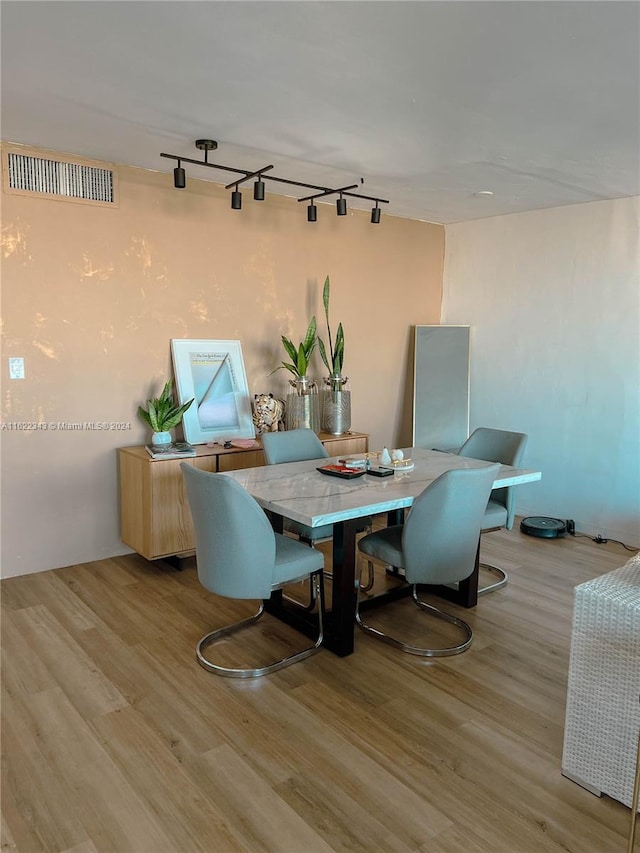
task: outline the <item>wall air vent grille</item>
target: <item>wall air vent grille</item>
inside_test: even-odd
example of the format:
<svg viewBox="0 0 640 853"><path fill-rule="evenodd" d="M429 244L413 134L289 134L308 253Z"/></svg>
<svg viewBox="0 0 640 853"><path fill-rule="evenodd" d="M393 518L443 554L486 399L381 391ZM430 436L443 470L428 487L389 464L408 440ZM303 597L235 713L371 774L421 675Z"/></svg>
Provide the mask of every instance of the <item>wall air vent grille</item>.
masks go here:
<svg viewBox="0 0 640 853"><path fill-rule="evenodd" d="M78 162L58 160L12 152L8 152L7 161L7 178L6 185L9 191L33 193L70 200L113 204L115 200L114 173L112 169L99 167Z"/></svg>

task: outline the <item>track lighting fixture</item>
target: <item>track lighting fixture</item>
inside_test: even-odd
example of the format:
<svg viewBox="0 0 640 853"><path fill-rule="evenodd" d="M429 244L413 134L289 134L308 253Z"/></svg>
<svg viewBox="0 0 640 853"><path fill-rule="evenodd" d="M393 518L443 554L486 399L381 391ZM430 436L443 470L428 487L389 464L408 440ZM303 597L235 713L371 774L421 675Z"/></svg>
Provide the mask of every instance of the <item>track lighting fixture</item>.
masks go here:
<svg viewBox="0 0 640 853"><path fill-rule="evenodd" d="M178 164L176 168L174 168L174 187L178 189L184 189L186 186L186 174L185 170L181 166L180 160L178 160Z"/></svg>
<svg viewBox="0 0 640 853"><path fill-rule="evenodd" d="M231 208L239 211L242 207L242 193L238 189L237 183L234 190L231 195Z"/></svg>
<svg viewBox="0 0 640 853"><path fill-rule="evenodd" d="M331 188L264 174L275 167L271 164L257 170L249 171L242 169L210 163L207 154L218 147L217 141L209 139L200 139L195 141L195 147L204 152L204 160L198 160L161 152L160 156L177 161L177 166L174 170L174 187L180 189L186 188L186 173L181 164L183 162L225 171L239 176L224 188L233 190L231 197L231 209L242 210L242 194L239 189L239 185L255 177L253 192L254 200L262 201L265 197L265 184L264 179L292 186L301 187L313 190L313 194L298 199L298 201L310 201L307 210L307 218L309 222L317 222L317 207L314 201L318 197L340 194L336 201L337 215L342 216L347 215L347 200L342 195L376 202L371 214L371 223L380 223L380 211L379 204L388 203L388 200L351 192L360 185L356 184L340 188Z"/></svg>

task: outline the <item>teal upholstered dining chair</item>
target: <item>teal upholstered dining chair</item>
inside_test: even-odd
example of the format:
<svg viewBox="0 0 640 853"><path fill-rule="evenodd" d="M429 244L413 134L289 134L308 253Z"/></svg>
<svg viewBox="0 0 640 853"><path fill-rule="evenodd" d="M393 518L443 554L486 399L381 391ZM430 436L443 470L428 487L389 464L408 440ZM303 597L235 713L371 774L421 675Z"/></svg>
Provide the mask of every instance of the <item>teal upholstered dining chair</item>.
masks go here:
<svg viewBox="0 0 640 853"><path fill-rule="evenodd" d="M527 434L483 427L476 428L459 450L457 455L519 467L527 442ZM515 486L493 489L488 502L482 525L482 532L484 533L504 528L510 531L513 527L515 512L514 492ZM498 566L482 562L481 567L498 576L498 581L478 589L478 596L503 587L508 581L508 576L505 570Z"/></svg>
<svg viewBox="0 0 640 853"><path fill-rule="evenodd" d="M283 463L327 458L329 454L317 435L313 430L305 428L291 430L263 433L261 436L264 455L268 465ZM329 524L314 528L285 518L284 527L285 531L293 533L309 544L332 538L333 525Z"/></svg>
<svg viewBox="0 0 640 853"><path fill-rule="evenodd" d="M417 587L421 584L451 584L463 581L473 573L482 523L489 496L499 465L495 464L479 468L450 470L444 473L426 487L415 500L404 524L389 527L363 537L358 544L359 551L368 558L370 572L375 560L404 572L405 579L412 587L412 597L416 605L427 612L459 627L464 635L460 642L445 648L419 647L396 638L365 622L360 611L361 596L359 589L356 608L356 621L358 626L369 635L393 645L411 654L427 657L454 655L465 651L471 644L473 635L471 628L466 622L422 600L419 596Z"/></svg>
<svg viewBox="0 0 640 853"><path fill-rule="evenodd" d="M324 606L323 579L324 558L321 552L290 537L275 533L266 515L255 499L234 479L223 474L205 472L185 461L181 465L194 526L198 580L210 592L233 599L261 599L258 609L254 615L207 634L197 643L197 659L204 668L220 675L234 677L262 676L304 659L317 651L322 643ZM264 612L264 599L287 584L307 579L311 579L319 603L318 614L319 631L315 644L265 666L243 669L224 666L205 656L205 650L220 640L257 622Z"/></svg>

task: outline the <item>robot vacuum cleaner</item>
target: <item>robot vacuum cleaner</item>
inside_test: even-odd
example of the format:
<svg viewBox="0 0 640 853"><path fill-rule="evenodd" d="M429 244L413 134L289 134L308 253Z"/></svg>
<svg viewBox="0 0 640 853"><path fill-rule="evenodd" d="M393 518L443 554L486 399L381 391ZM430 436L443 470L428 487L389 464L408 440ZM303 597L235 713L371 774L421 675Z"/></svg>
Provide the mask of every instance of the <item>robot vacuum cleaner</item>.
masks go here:
<svg viewBox="0 0 640 853"><path fill-rule="evenodd" d="M564 536L567 532L566 523L561 519L546 517L525 517L520 524L520 530L525 534L541 538L556 538Z"/></svg>

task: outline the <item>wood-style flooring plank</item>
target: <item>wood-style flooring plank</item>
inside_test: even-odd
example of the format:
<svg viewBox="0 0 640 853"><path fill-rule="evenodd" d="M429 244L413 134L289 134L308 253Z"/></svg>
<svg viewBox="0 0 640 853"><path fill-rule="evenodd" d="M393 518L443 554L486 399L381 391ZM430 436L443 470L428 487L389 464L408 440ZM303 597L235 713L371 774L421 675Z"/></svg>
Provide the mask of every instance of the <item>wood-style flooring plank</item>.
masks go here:
<svg viewBox="0 0 640 853"><path fill-rule="evenodd" d="M218 801L207 788L205 775L192 772L193 764L176 748L177 744L166 744L163 733L151 726L141 710L130 708L105 715L93 721L93 729L128 783L150 807L171 848L204 851L216 850L243 851L243 845L236 837L232 821L221 809Z"/></svg>

